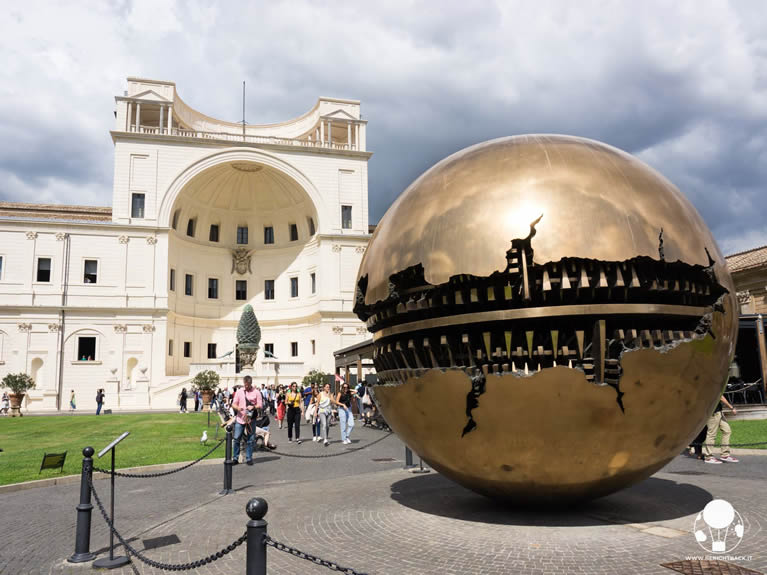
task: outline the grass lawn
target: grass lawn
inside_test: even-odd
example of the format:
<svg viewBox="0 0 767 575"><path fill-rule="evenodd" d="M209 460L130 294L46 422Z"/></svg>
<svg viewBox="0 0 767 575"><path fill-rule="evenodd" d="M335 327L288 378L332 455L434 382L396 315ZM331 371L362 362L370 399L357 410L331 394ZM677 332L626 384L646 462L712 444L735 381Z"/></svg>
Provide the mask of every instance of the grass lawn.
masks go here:
<svg viewBox="0 0 767 575"><path fill-rule="evenodd" d="M119 444L116 453L116 468L195 460L214 446L215 426L219 420L215 413L210 414L211 427L207 428L207 413L158 413L154 414L131 414L36 417L0 418L0 447L4 450L0 455L0 485L45 478L80 473L82 464L82 448L92 446L98 452L123 432L130 431L130 435ZM63 473L56 470L45 470L38 474L44 453L58 453L68 451ZM94 465L105 468L110 466L111 457L108 453L101 460L94 454ZM209 440L205 447L199 441L204 429L208 429ZM222 444L210 457L224 457L224 448ZM219 439L224 438L224 432L219 430Z"/></svg>
<svg viewBox="0 0 767 575"><path fill-rule="evenodd" d="M215 425L218 420L216 414L211 414L211 427L207 428L207 413L156 413L146 414L64 416L46 417L0 418L0 447L5 451L0 454L0 485L64 475L81 473L82 448L90 444L97 452L125 431L132 433L118 446L116 464L119 468L194 460L214 446ZM733 431L732 444L767 442L767 420L730 421ZM38 474L41 461L44 453L68 451L63 474L53 470L45 470ZM94 456L95 466L109 467L110 455L100 460ZM206 428L210 437L207 446L200 445L199 439ZM223 445L210 457L224 457ZM219 430L219 438L223 438L223 432ZM766 445L754 448L767 449Z"/></svg>

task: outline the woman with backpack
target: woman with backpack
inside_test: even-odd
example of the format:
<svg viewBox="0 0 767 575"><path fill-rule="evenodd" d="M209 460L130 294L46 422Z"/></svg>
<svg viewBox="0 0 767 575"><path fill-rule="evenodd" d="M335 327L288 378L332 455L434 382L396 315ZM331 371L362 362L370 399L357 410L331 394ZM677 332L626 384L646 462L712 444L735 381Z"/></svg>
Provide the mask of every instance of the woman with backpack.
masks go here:
<svg viewBox="0 0 767 575"><path fill-rule="evenodd" d="M187 411L187 405L186 407L187 399L187 392L185 388L182 388L180 395L179 403L180 405L180 413L186 413Z"/></svg>
<svg viewBox="0 0 767 575"><path fill-rule="evenodd" d="M103 406L104 400L104 390L103 388L99 388L96 395L97 407L96 415L100 415L101 410Z"/></svg>

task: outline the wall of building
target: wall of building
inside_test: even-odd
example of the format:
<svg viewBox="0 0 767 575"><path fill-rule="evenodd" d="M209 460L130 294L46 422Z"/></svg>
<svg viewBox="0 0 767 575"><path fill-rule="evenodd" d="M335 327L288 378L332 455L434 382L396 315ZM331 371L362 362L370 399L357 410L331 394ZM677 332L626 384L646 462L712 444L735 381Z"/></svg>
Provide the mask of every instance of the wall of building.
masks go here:
<svg viewBox="0 0 767 575"><path fill-rule="evenodd" d="M225 360L208 359L208 343L215 343L219 357L234 348L237 322L246 303L253 305L262 328L262 344L272 344L277 361L260 356L254 368L258 383L300 379L312 369L334 372L333 351L367 338L367 331L352 312L356 274L368 240L367 161L370 155L352 150L247 144L137 133L119 133L119 125L127 125L127 102L118 98L112 222L41 221L33 218L0 217L0 376L21 370L34 376L38 386L27 395L28 410L67 409L70 389L75 389L80 409L95 409L95 390L105 387L108 409L173 408L181 386L190 387L191 374L207 366L226 371ZM212 210L190 199L183 184L205 175L205 168L239 159L269 166L290 180L295 203L267 215L275 233L275 245L263 245L261 213L246 217L252 240L246 247L250 251L251 267L244 275L232 270L235 231L244 216L236 210ZM359 119L359 104L352 101L324 101L287 131L334 112ZM131 218L131 194L145 193L144 218ZM51 259L50 281L37 281L38 259ZM81 338L95 338L95 352L83 360L78 343ZM161 101L175 95L173 83L159 83L153 88ZM352 228L342 229L340 205L352 205ZM235 280L248 281L247 300L235 300ZM219 279L219 298L207 298L207 280L212 277ZM85 277L85 260L98 262L96 282ZM275 280L275 300L264 299L264 280ZM221 242L208 242L209 224L218 222ZM188 217L198 218L194 239L184 234ZM184 275L194 276L194 294L184 295ZM299 240L291 243L288 234L290 222L298 225ZM299 278L299 296L291 297L290 278ZM147 88L144 81L131 81L131 94ZM169 269L176 270L175 290L169 290ZM169 228L173 212L179 211L178 230ZM184 357L184 341L191 342L190 357ZM316 274L316 290L311 292L311 273ZM298 355L292 356L292 342L298 343ZM311 234L308 218L314 219L315 233ZM279 136L279 126L268 128ZM281 193L278 188L263 193ZM360 141L364 150L364 129Z"/></svg>

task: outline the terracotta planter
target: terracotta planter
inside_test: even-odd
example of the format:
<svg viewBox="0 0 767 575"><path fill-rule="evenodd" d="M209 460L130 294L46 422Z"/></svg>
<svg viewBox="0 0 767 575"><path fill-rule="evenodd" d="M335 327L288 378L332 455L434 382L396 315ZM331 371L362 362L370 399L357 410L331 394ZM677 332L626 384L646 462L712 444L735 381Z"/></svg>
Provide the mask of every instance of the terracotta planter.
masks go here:
<svg viewBox="0 0 767 575"><path fill-rule="evenodd" d="M201 393L203 405L203 411L209 411L212 400L214 393L211 389L207 391L203 390Z"/></svg>
<svg viewBox="0 0 767 575"><path fill-rule="evenodd" d="M21 392L23 393L17 394L9 394L10 405L11 409L10 417L22 417L23 415L20 410L21 406L25 393Z"/></svg>

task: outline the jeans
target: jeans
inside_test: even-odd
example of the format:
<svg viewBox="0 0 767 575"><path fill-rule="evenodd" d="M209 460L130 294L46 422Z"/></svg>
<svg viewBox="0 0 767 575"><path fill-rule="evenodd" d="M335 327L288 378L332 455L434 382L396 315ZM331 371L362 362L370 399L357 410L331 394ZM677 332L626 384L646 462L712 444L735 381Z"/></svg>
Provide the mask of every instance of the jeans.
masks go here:
<svg viewBox="0 0 767 575"><path fill-rule="evenodd" d="M356 399L358 410L359 415L359 419L362 419L364 415L364 409L363 402L361 397L357 397Z"/></svg>
<svg viewBox="0 0 767 575"><path fill-rule="evenodd" d="M351 409L347 407L338 407L339 424L341 431L341 437L342 441L346 441L349 437L351 431L354 426L354 418Z"/></svg>
<svg viewBox="0 0 767 575"><path fill-rule="evenodd" d="M240 439L245 431L246 425L235 421L233 440L233 460L238 462L240 451ZM255 434L251 426L246 441L246 461L252 461L253 445Z"/></svg>
<svg viewBox="0 0 767 575"><path fill-rule="evenodd" d="M300 439L300 425L301 411L300 407L288 407L287 414L288 436L289 440L292 439L293 432L293 428L295 425L295 436L296 440Z"/></svg>
<svg viewBox="0 0 767 575"><path fill-rule="evenodd" d="M100 402L98 403L97 404L97 408L96 415L100 415L100 412L102 408L103 404L104 403Z"/></svg>
<svg viewBox="0 0 767 575"><path fill-rule="evenodd" d="M319 421L321 433L322 440L326 442L328 441L329 428L331 415L329 411L322 411L321 409L319 416Z"/></svg>
<svg viewBox="0 0 767 575"><path fill-rule="evenodd" d="M314 418L312 421L312 431L313 437L319 437L321 436L320 425L320 421L318 418L315 422Z"/></svg>

